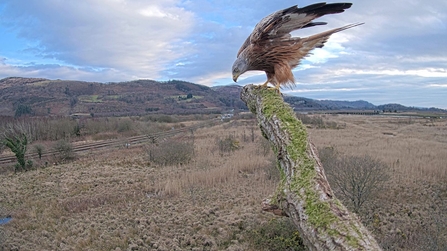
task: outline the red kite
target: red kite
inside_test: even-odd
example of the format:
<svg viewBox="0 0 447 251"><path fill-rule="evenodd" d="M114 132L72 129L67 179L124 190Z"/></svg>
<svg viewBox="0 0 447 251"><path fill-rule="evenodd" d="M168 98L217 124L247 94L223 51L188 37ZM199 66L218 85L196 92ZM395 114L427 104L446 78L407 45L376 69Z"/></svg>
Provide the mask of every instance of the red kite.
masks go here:
<svg viewBox="0 0 447 251"><path fill-rule="evenodd" d="M267 76L267 81L261 86L265 87L269 83L273 84L278 92L282 85L292 87L295 83L294 77L292 71L309 52L315 48L322 48L324 44L332 34L333 34L364 23L352 24L323 32L318 34L303 38L291 36L290 32L300 29L320 25L325 25L325 22L311 22L315 19L328 14L342 13L346 9L350 8L353 3L334 3L330 4L322 3L317 3L301 8L296 5L286 9L275 12L262 19L255 27L253 31L238 51L237 58L232 67L233 80L236 82L239 76L247 71L256 70L264 71Z"/></svg>

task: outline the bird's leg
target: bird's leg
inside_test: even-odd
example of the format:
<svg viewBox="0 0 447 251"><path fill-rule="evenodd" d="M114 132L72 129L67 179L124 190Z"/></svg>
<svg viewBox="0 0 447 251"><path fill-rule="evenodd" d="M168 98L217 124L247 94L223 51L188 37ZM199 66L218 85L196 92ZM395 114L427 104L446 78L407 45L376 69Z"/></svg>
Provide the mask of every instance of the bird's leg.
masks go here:
<svg viewBox="0 0 447 251"><path fill-rule="evenodd" d="M265 83L262 84L257 86L257 88L268 88L268 84L270 81L270 79L267 79Z"/></svg>
<svg viewBox="0 0 447 251"><path fill-rule="evenodd" d="M277 94L281 94L280 88L280 84L275 84L275 87L274 88Z"/></svg>
<svg viewBox="0 0 447 251"><path fill-rule="evenodd" d="M260 86L265 88L266 86L267 88L267 86L270 81L268 78L265 83Z"/></svg>

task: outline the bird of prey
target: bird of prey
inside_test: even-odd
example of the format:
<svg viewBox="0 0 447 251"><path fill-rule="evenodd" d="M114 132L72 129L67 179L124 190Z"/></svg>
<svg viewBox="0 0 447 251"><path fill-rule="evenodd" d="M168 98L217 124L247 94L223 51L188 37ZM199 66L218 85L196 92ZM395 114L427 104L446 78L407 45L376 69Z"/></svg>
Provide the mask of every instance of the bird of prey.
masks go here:
<svg viewBox="0 0 447 251"><path fill-rule="evenodd" d="M364 23L351 24L303 38L298 37L294 37L289 33L295 30L326 24L325 22L311 22L315 19L328 14L342 13L346 9L350 8L353 3L334 3L328 4L323 2L314 4L301 8L296 5L286 9L277 11L263 18L255 27L253 31L245 41L237 53L237 58L232 67L233 80L236 82L239 76L245 72L255 70L264 71L267 76L267 81L261 86L266 87L269 83L273 84L278 93L281 86L294 86L295 80L292 71L309 52L315 48L322 48L324 44L332 34L363 24Z"/></svg>

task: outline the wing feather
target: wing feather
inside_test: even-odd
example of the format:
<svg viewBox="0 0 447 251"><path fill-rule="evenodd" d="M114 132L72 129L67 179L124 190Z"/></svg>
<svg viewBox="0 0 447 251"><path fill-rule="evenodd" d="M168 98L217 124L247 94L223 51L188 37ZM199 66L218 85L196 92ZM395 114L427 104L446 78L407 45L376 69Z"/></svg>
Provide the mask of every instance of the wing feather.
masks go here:
<svg viewBox="0 0 447 251"><path fill-rule="evenodd" d="M239 50L237 56L251 44L261 44L270 42L273 40L284 40L292 37L288 34L292 31L299 29L311 27L319 25L325 25L325 22L312 22L312 20L327 14L332 14L344 12L344 10L351 7L352 3L339 3L327 4L323 2L314 4L301 8L296 5L282 10L277 11L263 18L255 27L253 31L243 44Z"/></svg>
<svg viewBox="0 0 447 251"><path fill-rule="evenodd" d="M294 53L290 53L283 58L288 61L291 68L293 68L297 66L303 57L309 55L309 52L316 48L322 48L332 34L351 28L357 26L364 24L362 23L354 23L356 24L351 24L341 27L330 30L320 33L301 39L299 46L295 46L297 47Z"/></svg>
<svg viewBox="0 0 447 251"><path fill-rule="evenodd" d="M325 22L313 22L314 19L329 14L340 13L351 7L352 3L337 3L327 4L323 2L300 8L293 6L289 8L272 13L261 20L255 27L253 31L247 38L239 50L237 54L238 59L233 66L233 79L237 79L239 75L247 71L254 70L264 71L267 76L267 83L272 83L278 90L281 85L293 85L295 81L292 71L300 62L300 60L309 54L313 49L322 47L332 34L363 24L361 23L348 25L316 34L308 37L292 37L291 32L295 30L320 25L325 25Z"/></svg>

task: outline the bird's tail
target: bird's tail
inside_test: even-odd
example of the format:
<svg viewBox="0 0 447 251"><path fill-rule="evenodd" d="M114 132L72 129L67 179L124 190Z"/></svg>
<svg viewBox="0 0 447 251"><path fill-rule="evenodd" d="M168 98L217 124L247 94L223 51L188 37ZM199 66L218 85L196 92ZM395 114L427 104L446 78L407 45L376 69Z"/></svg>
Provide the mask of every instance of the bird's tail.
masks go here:
<svg viewBox="0 0 447 251"><path fill-rule="evenodd" d="M330 30L310 36L302 39L303 47L304 48L309 48L309 51L315 48L321 48L325 45L324 44L329 38L332 34L348 29L354 27L364 24L365 23L353 23L355 24L351 24L341 27Z"/></svg>

